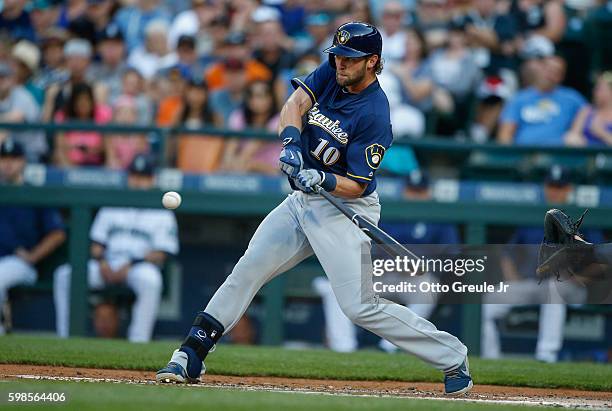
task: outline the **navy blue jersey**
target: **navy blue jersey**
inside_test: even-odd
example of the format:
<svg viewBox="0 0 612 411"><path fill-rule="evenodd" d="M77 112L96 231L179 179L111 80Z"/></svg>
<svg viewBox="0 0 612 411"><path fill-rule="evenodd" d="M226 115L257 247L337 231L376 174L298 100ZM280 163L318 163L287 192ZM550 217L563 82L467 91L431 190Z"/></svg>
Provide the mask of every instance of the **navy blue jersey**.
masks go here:
<svg viewBox="0 0 612 411"><path fill-rule="evenodd" d="M301 136L301 150L304 161L304 168L312 168L346 177L355 181L368 184L363 196L371 194L376 188L375 172L380 165L386 149L392 144L392 137L389 103L377 80L358 94L349 93L337 84L334 70L327 60L305 78L295 78L291 81L294 88L301 87L311 98L313 106L307 114Z"/></svg>
<svg viewBox="0 0 612 411"><path fill-rule="evenodd" d="M13 254L17 248L21 247L29 250L36 246L46 235L55 230L64 230L64 225L58 210L47 208L21 207L5 206L0 208L0 257Z"/></svg>

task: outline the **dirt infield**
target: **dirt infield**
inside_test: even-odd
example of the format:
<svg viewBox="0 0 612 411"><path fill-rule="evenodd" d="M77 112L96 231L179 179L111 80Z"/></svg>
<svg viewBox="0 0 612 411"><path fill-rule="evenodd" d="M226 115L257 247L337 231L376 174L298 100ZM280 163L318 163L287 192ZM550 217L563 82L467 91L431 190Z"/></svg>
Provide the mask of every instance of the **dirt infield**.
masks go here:
<svg viewBox="0 0 612 411"><path fill-rule="evenodd" d="M203 383L193 386L240 389L246 390L285 391L346 395L359 395L425 398L445 398L442 393L443 384L388 381L351 381L266 377L247 377L212 375L206 375ZM484 385L477 384L467 399L478 402L511 403L569 408L600 409L612 409L612 392L585 391L566 389L546 389ZM6 364L0 364L0 379L15 379L22 378L119 382L141 384L149 384L154 382L154 372L141 371L41 366Z"/></svg>

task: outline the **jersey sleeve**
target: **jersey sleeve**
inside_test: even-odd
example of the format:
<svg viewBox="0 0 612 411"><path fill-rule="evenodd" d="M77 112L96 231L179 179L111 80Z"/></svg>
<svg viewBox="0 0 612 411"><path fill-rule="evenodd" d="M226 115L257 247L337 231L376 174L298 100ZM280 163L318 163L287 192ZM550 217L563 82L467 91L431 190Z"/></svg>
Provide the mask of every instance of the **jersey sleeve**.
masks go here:
<svg viewBox="0 0 612 411"><path fill-rule="evenodd" d="M172 255L176 255L179 249L178 238L178 231L176 219L173 213L165 210L160 214L158 224L154 232L152 247L154 251L162 251Z"/></svg>
<svg viewBox="0 0 612 411"><path fill-rule="evenodd" d="M355 181L362 183L367 183L371 182L383 159L385 153L392 143L392 135L391 124L387 116L371 114L362 118L358 133L352 141L350 141L347 150L347 172L346 177Z"/></svg>
<svg viewBox="0 0 612 411"><path fill-rule="evenodd" d="M107 244L109 235L109 231L111 224L111 213L107 209L102 208L97 213L91 228L90 233L90 239L95 242L105 245Z"/></svg>
<svg viewBox="0 0 612 411"><path fill-rule="evenodd" d="M41 214L42 230L43 234L45 235L53 231L60 230L64 230L65 228L62 217L57 209L47 208L42 210Z"/></svg>
<svg viewBox="0 0 612 411"><path fill-rule="evenodd" d="M521 108L519 100L515 97L509 101L507 105L503 109L501 115L500 115L502 123L509 123L518 124L520 120L520 110Z"/></svg>
<svg viewBox="0 0 612 411"><path fill-rule="evenodd" d="M335 70L330 66L327 60L316 69L305 77L296 77L291 80L291 83L294 89L301 88L309 95L313 105L318 102L318 98L323 92L331 80L335 82Z"/></svg>

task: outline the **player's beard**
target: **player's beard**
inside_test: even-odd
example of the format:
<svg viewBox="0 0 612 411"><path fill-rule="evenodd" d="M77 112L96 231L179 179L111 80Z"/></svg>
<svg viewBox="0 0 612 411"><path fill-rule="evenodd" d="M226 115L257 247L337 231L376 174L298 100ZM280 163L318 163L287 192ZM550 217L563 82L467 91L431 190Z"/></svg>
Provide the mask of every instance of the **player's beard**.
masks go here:
<svg viewBox="0 0 612 411"><path fill-rule="evenodd" d="M351 75L348 75L346 72L342 73L345 77L339 77L339 71L336 72L336 79L339 86L343 87L347 87L352 86L361 82L365 78L366 74L366 68L367 64L364 60L362 67Z"/></svg>

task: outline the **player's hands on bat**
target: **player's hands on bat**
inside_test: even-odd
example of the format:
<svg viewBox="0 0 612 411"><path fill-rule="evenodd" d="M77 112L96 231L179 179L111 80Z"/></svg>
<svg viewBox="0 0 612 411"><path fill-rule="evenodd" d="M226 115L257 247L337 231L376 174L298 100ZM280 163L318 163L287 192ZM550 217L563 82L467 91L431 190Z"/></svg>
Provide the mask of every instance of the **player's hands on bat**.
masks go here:
<svg viewBox="0 0 612 411"><path fill-rule="evenodd" d="M281 170L291 178L295 179L301 170L303 165L303 161L301 153L298 147L294 145L290 144L283 148L280 154L279 162L279 166Z"/></svg>
<svg viewBox="0 0 612 411"><path fill-rule="evenodd" d="M298 188L306 193L318 192L318 188L324 179L324 175L321 171L313 169L305 169L300 171L294 181L295 181Z"/></svg>

